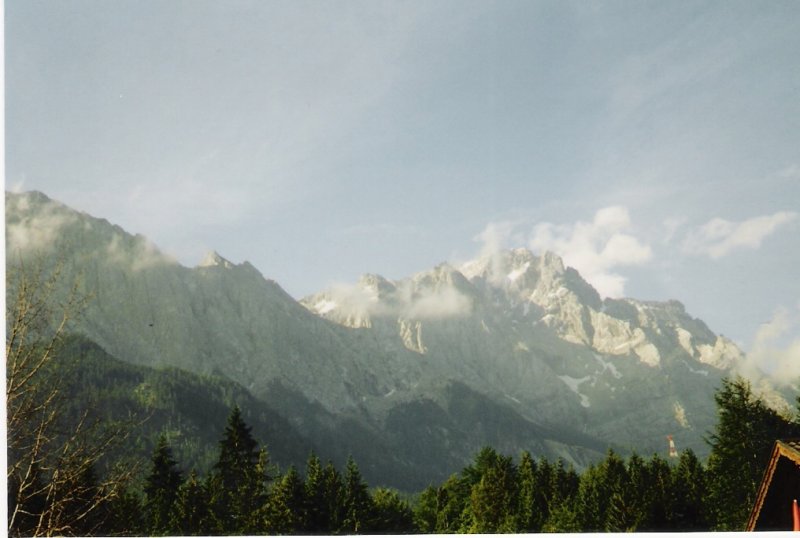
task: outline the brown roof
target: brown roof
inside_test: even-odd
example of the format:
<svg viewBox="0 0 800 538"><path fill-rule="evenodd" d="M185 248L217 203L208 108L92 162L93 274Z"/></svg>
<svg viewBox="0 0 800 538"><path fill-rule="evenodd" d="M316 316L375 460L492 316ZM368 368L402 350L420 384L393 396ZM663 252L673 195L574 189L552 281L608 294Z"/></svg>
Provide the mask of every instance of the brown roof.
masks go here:
<svg viewBox="0 0 800 538"><path fill-rule="evenodd" d="M758 523L760 515L772 483L776 468L781 458L785 458L792 462L800 470L800 439L793 439L791 440L780 440L776 441L768 464L758 491L756 499L747 524L746 530L750 531L755 530Z"/></svg>

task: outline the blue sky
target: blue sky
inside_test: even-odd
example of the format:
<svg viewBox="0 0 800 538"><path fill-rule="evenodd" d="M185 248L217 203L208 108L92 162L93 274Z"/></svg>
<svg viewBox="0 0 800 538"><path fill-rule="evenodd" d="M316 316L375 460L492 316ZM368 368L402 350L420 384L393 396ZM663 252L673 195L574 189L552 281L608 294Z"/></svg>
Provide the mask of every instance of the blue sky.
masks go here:
<svg viewBox="0 0 800 538"><path fill-rule="evenodd" d="M185 265L196 265L210 248L235 262L248 260L297 298L369 271L396 279L445 261L458 263L493 248L522 246L555 250L606 294L683 301L691 313L750 349L768 327L776 334L769 344L782 354L796 344L800 317L800 14L799 2L500 1L317 2L89 1L51 2L6 0L6 189L41 191L69 205L146 236Z"/></svg>

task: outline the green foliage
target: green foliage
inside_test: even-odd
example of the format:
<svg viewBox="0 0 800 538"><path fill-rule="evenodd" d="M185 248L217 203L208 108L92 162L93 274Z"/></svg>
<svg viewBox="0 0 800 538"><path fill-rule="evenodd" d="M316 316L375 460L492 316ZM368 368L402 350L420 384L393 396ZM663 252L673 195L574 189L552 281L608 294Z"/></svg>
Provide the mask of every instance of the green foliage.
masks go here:
<svg viewBox="0 0 800 538"><path fill-rule="evenodd" d="M373 528L373 520L374 508L372 499L368 492L368 486L363 480L357 465L351 456L347 461L344 483L342 504L343 516L343 523L341 529L345 534L369 533Z"/></svg>
<svg viewBox="0 0 800 538"><path fill-rule="evenodd" d="M376 534L407 534L415 532L414 515L411 510L407 501L401 499L397 492L386 488L377 488L372 495L373 505L372 532ZM420 528L420 532L424 532Z"/></svg>
<svg viewBox="0 0 800 538"><path fill-rule="evenodd" d="M229 418L220 445L219 459L215 465L209 482L211 510L220 532L224 534L255 534L262 528L260 511L267 501L268 485L271 480L269 458L266 450L259 451L258 444L250 433L251 429L242 418L241 410L236 405Z"/></svg>
<svg viewBox="0 0 800 538"><path fill-rule="evenodd" d="M706 513L707 479L705 470L693 451L687 450L680 454L680 459L671 476L671 500L670 504L672 521L672 528L678 531L701 531L709 528L709 521Z"/></svg>
<svg viewBox="0 0 800 538"><path fill-rule="evenodd" d="M709 515L714 524L714 529L729 531L743 530L755 498L760 481L775 439L800 436L800 429L797 424L779 414L753 395L749 382L739 378L732 380L723 380L723 386L714 397L717 403L719 420L715 433L709 438L712 450L708 460L708 477L709 481L708 498Z"/></svg>
<svg viewBox="0 0 800 538"><path fill-rule="evenodd" d="M537 506L537 491L539 487L536 479L537 465L529 452L526 451L521 454L520 463L517 472L517 490L518 494L517 519L517 527L519 531L527 533L540 531L543 522L540 518L541 511L541 507Z"/></svg>
<svg viewBox="0 0 800 538"><path fill-rule="evenodd" d="M264 515L264 530L269 534L301 534L305 531L306 509L305 484L294 467L290 467L286 474L278 480L270 493L268 503Z"/></svg>
<svg viewBox="0 0 800 538"><path fill-rule="evenodd" d="M517 528L516 520L517 500L518 495L517 486L516 469L510 457L496 457L491 465L485 468L479 482L472 487L468 509L472 520L469 528L469 532L484 533L515 532Z"/></svg>
<svg viewBox="0 0 800 538"><path fill-rule="evenodd" d="M171 513L183 480L165 436L162 434L159 438L157 446L153 454L151 469L145 481L144 491L145 497L143 506L149 535L166 535L173 534L171 526Z"/></svg>
<svg viewBox="0 0 800 538"><path fill-rule="evenodd" d="M371 492L354 459L350 457L342 474L330 460L324 466L313 452L307 460L304 479L292 465L283 475L276 475L268 452L257 443L243 407L226 406L227 421L214 451L189 433L194 430L165 409L187 405L187 397L221 426L223 402L232 401L232 386L223 380L204 379L178 371L151 371L115 362L79 338L69 344L81 354L76 368L55 371L66 394L78 394L81 384L88 386L83 404L68 404L63 415L78 421L88 400L111 403L92 411L112 422L121 416L148 412L162 433L153 443L143 429L132 441L132 451L150 447L152 458L138 485L105 498L107 470L121 459L122 451L87 466L65 483L61 515L70 522L70 533L116 535L315 534L579 532L740 530L746 520L774 439L800 436L799 417L783 417L754 396L748 383L740 379L725 380L716 397L720 420L709 441L713 449L706 468L689 449L674 461L655 455L647 459L635 454L625 458L612 451L580 475L562 460L552 462L523 451L518 463L488 446L480 450L471 462L440 485L431 485L419 494L413 507L397 492L379 487ZM42 495L21 494L13 474L8 481L9 507L18 514L13 533L35 534L35 516L49 500ZM199 473L193 470L184 482L179 467L184 455L193 463L204 462ZM46 476L38 477L38 469L32 465L27 487L46 491ZM185 448L176 453L166 434ZM256 405L261 420L271 416ZM98 499L105 499L100 505L89 505ZM209 392L209 384L221 392Z"/></svg>
<svg viewBox="0 0 800 538"><path fill-rule="evenodd" d="M176 499L171 511L170 526L177 535L187 536L206 535L211 527L208 496L206 489L198 479L196 471L192 470L187 479L179 488Z"/></svg>
<svg viewBox="0 0 800 538"><path fill-rule="evenodd" d="M438 489L430 485L421 493L413 511L413 519L415 527L422 533L429 534L435 533L437 528L438 502Z"/></svg>

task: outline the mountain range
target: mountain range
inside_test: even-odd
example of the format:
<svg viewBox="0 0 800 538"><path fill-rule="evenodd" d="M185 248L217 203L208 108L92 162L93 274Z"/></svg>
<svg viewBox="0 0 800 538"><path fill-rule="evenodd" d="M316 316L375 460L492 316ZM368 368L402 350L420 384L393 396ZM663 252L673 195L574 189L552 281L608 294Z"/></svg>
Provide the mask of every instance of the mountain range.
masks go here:
<svg viewBox="0 0 800 538"><path fill-rule="evenodd" d="M48 267L61 266L65 291L76 281L91 300L70 329L117 360L152 369L172 368L228 380L274 415L294 444L341 463L352 454L368 482L413 490L441 480L462 467L485 444L512 455L524 449L551 458L560 457L580 468L601 457L609 446L625 452L666 453L666 435L672 435L679 447L707 454L704 438L716 422L713 392L745 357L735 343L711 330L676 301L660 302L602 298L582 276L551 252L536 254L524 249L499 251L456 267L446 263L397 281L367 274L354 284L335 286L298 301L248 263L234 264L213 251L196 268L183 267L141 236L129 234L118 226L72 209L37 192L6 193L6 266L34 258ZM279 461L298 464L308 455L282 452Z"/></svg>

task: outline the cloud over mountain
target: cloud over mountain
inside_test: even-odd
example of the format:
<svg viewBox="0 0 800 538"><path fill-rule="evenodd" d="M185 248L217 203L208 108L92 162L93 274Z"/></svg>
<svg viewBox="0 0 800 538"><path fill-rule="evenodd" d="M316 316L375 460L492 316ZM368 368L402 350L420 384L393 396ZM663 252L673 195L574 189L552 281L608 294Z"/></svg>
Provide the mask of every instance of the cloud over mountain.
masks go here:
<svg viewBox="0 0 800 538"><path fill-rule="evenodd" d="M566 264L576 268L604 297L619 297L624 295L625 277L615 271L616 267L640 265L652 260L652 251L649 245L633 235L632 224L628 209L623 206L611 206L597 210L591 222L579 221L573 224L561 225L542 223L534 227L529 242L530 247L539 252L552 251L564 258Z"/></svg>
<svg viewBox="0 0 800 538"><path fill-rule="evenodd" d="M772 380L779 384L790 384L800 380L800 338L796 335L800 326L800 309L791 310L781 306L775 312L772 318L761 326L756 333L753 344L742 367L742 374L754 380L758 380L765 374Z"/></svg>

